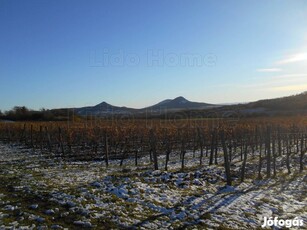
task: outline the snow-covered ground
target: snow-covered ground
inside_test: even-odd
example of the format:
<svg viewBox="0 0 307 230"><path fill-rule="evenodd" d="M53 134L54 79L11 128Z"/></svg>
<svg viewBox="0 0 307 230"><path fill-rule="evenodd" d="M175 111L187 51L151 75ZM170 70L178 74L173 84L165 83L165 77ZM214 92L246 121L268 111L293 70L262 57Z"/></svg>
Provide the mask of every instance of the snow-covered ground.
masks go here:
<svg viewBox="0 0 307 230"><path fill-rule="evenodd" d="M263 217L277 217L281 219L293 219L297 217L303 219L305 229L307 225L307 175L293 171L290 175L280 170L276 179L257 180L253 172L247 171L247 178L244 183L238 183L239 178L234 178L234 186L225 186L225 179L224 170L221 158L218 165L208 166L208 158L204 159L203 166L199 166L199 153L187 153L185 170L180 170L181 164L178 153L171 154L168 171L164 171L164 156L159 156L160 170L153 171L148 157L140 158L138 167L134 166L134 159L125 160L123 166L119 167L120 161L111 161L107 169L103 161L89 162L64 161L58 158L43 156L38 152L19 147L0 144L0 229L80 229L84 228L105 229L176 229L180 228L195 229L260 229L263 222ZM231 170L236 171L240 169L241 161L233 161ZM246 168L251 169L252 165L250 161Z"/></svg>

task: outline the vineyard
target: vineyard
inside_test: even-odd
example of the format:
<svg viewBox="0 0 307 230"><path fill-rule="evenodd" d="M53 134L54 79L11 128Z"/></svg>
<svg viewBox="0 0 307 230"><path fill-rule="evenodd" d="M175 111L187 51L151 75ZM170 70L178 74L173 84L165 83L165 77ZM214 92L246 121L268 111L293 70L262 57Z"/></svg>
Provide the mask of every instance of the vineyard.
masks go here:
<svg viewBox="0 0 307 230"><path fill-rule="evenodd" d="M167 122L158 120L146 121L112 123L108 122L58 123L7 123L1 125L1 140L6 143L18 143L41 152L45 157L59 157L66 160L99 160L104 161L106 166L109 166L109 160L120 159L120 167L124 164L125 159L134 158L137 167L139 158L148 155L155 171L159 169L158 157L164 154L165 160L163 167L167 171L170 154L179 152L179 160L183 170L185 166L185 153L190 152L200 152L199 163L201 167L204 157L209 157L209 165L218 164L219 155L223 155L226 173L230 171L231 160L237 157L246 164L248 157L258 157L258 176L261 177L261 169L264 162L267 166L265 174L269 177L282 167L276 165L276 156L285 156L287 171L291 173L290 162L302 172L304 165L304 156L307 144L307 122L301 118L296 120L284 120L280 122L272 120L240 121L222 119ZM241 171L242 181L244 178L245 167ZM226 182L230 185L230 181Z"/></svg>
<svg viewBox="0 0 307 230"><path fill-rule="evenodd" d="M34 226L74 227L106 229L119 228L187 228L191 227L208 228L240 228L261 226L256 213L247 212L244 220L227 223L219 218L220 202L224 197L226 192L225 204L236 195L249 194L249 191L266 190L273 196L278 194L275 190L268 188L300 181L306 182L304 175L306 168L305 154L307 150L307 121L305 117L280 117L282 118L219 119L149 120L92 120L73 122L32 122L0 123L0 141L5 153L0 159L2 180L0 193L1 205L7 211L16 211L12 214L0 214L0 225L8 227L15 223L21 206L26 206L28 216L22 222L30 228L32 223L29 219L34 221ZM2 198L1 194L11 200L9 193L23 193L27 192L26 199L36 203L46 199L53 204L44 211L23 200L14 205ZM306 187L301 183L295 187L297 199L301 204L292 211L306 216ZM118 207L111 211L106 206L89 204L94 201ZM170 200L171 192L181 198L175 202ZM190 202L201 198L204 199L193 206ZM262 184L255 188L249 186L255 182ZM63 205L55 211L54 203ZM77 202L79 196L87 199ZM31 180L24 175L31 174ZM220 199L210 198L210 194ZM37 182L44 184L38 186Z"/></svg>

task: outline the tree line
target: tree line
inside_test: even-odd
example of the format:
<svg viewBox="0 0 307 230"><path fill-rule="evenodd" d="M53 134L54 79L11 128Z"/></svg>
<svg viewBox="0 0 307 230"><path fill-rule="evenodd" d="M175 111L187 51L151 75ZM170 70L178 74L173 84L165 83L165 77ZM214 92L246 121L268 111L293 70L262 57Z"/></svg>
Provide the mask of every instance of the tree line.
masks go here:
<svg viewBox="0 0 307 230"><path fill-rule="evenodd" d="M3 112L0 109L0 120L21 121L61 121L69 119L68 113L69 113L68 109L64 109L50 110L42 108L43 109L37 110L33 110L28 108L24 106L16 106L10 110Z"/></svg>

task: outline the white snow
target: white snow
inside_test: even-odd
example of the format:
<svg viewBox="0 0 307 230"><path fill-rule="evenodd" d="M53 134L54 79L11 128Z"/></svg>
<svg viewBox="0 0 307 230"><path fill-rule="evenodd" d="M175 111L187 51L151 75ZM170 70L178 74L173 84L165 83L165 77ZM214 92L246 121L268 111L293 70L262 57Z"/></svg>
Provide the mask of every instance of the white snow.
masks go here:
<svg viewBox="0 0 307 230"><path fill-rule="evenodd" d="M174 229L185 225L201 229L205 228L212 229L222 225L234 229L252 229L260 227L264 216L279 216L279 218L293 218L297 216L303 219L307 224L306 176L300 174L266 180L258 180L247 178L244 183L236 183L232 186L226 186L225 176L222 163L224 159L218 159L219 165L208 166L208 158L204 157L203 166L199 167L199 152L195 152L195 158L192 152L186 153L185 172L180 171L181 163L176 153L171 154L169 164L169 172L164 171L165 156L159 155L159 170L154 171L147 168L150 161L148 156L139 159L139 166L134 166L134 159L128 159L124 161L124 168L132 170L124 170L119 166L119 160L110 161L107 169L104 162L81 162L75 161L69 162L58 159L47 158L31 150L20 149L16 146L11 146L0 144L0 172L3 177L11 177L15 176L19 179L13 187L18 192L47 198L54 206L42 209L40 203L31 203L26 206L24 217L35 226L47 223L46 218L52 218L57 215L67 218L75 218L72 223L78 228L95 228L97 221L101 219L111 222L116 226L136 227L142 229ZM1 191L0 196L0 229L18 224L19 228L31 229L29 222L25 225L22 220L15 220L8 224L3 224L5 219L14 211L21 209L21 205L6 200L9 195ZM233 170L238 170L239 162L233 162ZM53 222L53 228L60 229L61 225Z"/></svg>

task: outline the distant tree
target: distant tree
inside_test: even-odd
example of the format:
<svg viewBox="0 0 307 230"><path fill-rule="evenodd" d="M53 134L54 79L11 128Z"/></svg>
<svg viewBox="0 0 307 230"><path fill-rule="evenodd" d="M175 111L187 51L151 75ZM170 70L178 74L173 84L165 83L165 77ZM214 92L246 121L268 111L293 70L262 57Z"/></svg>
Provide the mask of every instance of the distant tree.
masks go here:
<svg viewBox="0 0 307 230"><path fill-rule="evenodd" d="M15 106L14 108L8 111L6 111L3 117L6 119L13 120L27 120L31 118L31 113L32 113L27 107L23 106Z"/></svg>
<svg viewBox="0 0 307 230"><path fill-rule="evenodd" d="M0 113L0 118L9 120L18 121L59 121L66 120L68 119L67 115L69 114L67 109L62 109L50 110L42 108L38 111L32 110L24 106L16 106L10 110L5 112L4 114ZM77 117L78 119L81 117Z"/></svg>
<svg viewBox="0 0 307 230"><path fill-rule="evenodd" d="M13 109L13 111L15 114L16 119L19 120L25 120L29 119L30 115L30 111L27 107L23 106L15 106Z"/></svg>

